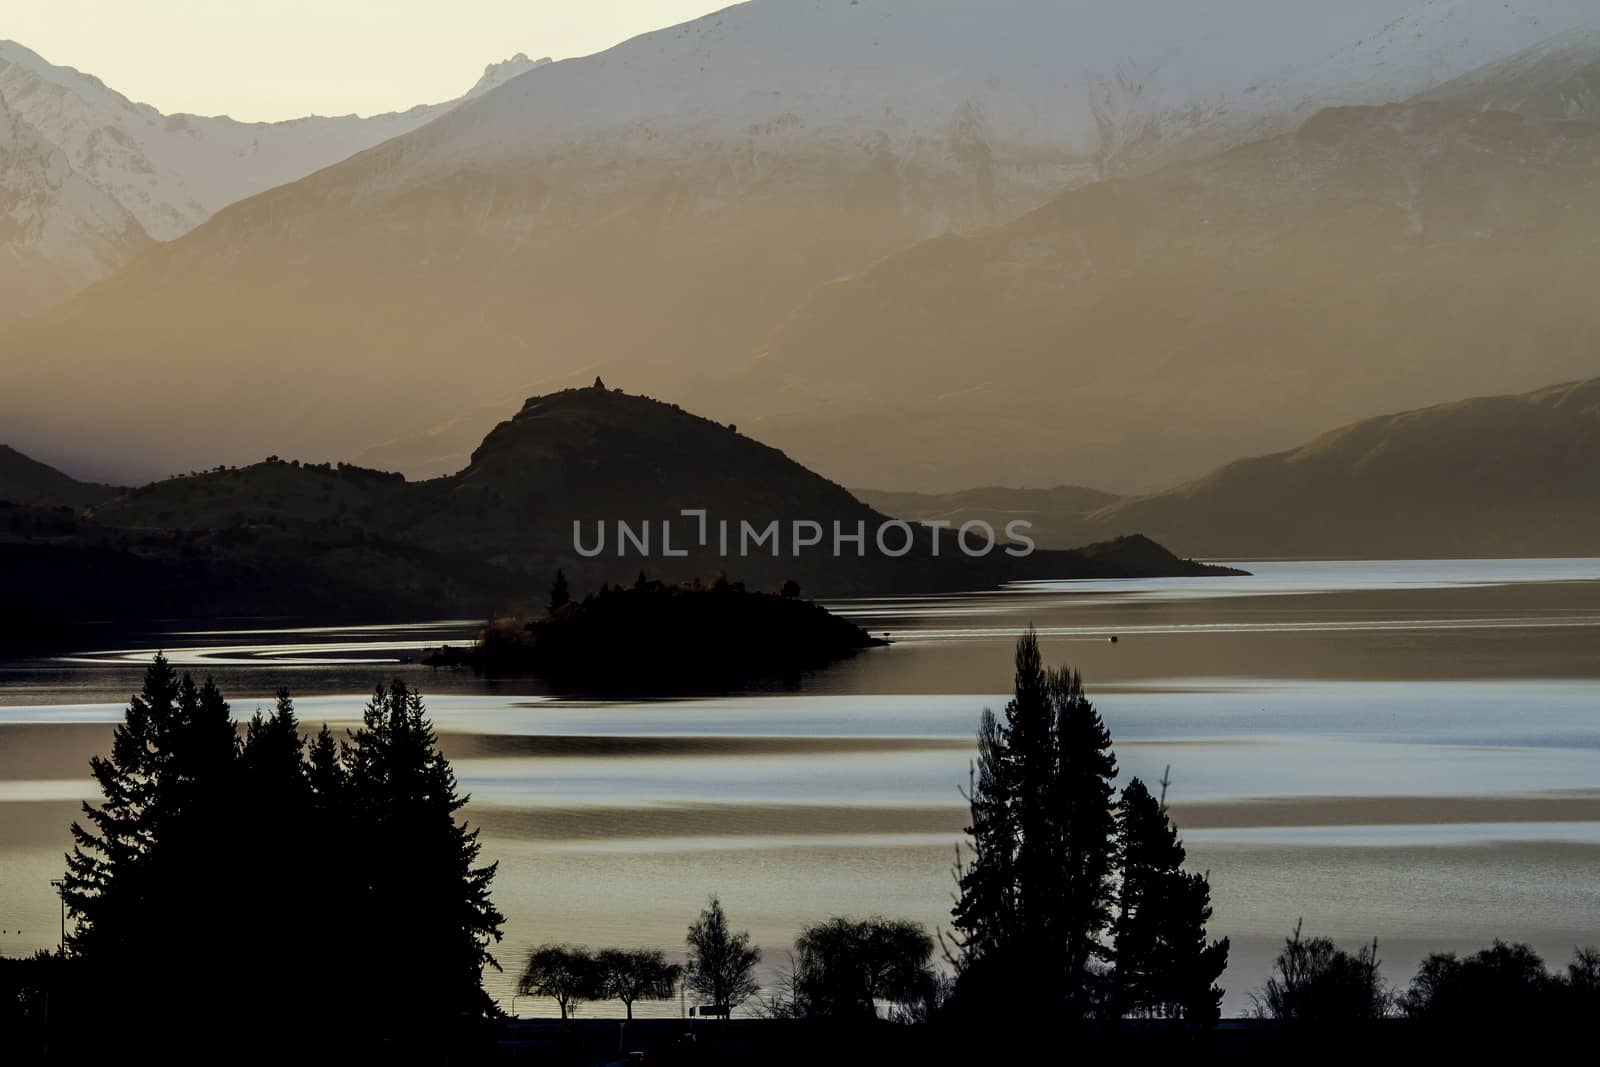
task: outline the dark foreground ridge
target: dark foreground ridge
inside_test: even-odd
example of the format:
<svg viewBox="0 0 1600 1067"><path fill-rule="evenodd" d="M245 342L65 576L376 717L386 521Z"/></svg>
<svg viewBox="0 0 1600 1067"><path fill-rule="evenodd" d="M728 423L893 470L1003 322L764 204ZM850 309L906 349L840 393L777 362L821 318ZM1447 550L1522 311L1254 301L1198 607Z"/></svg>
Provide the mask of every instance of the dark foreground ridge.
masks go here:
<svg viewBox="0 0 1600 1067"><path fill-rule="evenodd" d="M0 592L0 614L13 646L77 621L274 615L376 621L512 614L542 602L549 575L562 568L579 589L630 583L641 568L672 584L729 570L755 588L776 589L789 579L824 597L985 589L1016 580L1190 575L1218 572L1179 558L1143 538L1122 538L1080 550L1011 555L1003 527L984 556L962 552L954 530L915 525L892 533L892 548L914 535L903 556L882 550L875 533L890 520L842 488L729 426L598 385L530 399L517 416L495 428L458 474L423 482L352 466L269 460L243 468L221 467L131 489L82 509L70 506L77 489L42 503L0 505L0 564L19 577ZM739 532L746 523L759 531L775 525L782 541L740 548ZM796 524L813 524L821 542L800 552L794 546ZM835 550L834 530L864 536ZM618 525L623 523L644 542L625 546ZM728 552L718 541L723 522L731 529ZM575 548L578 533L585 546L605 545L587 556ZM705 513L706 535L686 509Z"/></svg>
<svg viewBox="0 0 1600 1067"><path fill-rule="evenodd" d="M608 587L580 601L562 603L538 619L502 618L487 622L474 645L465 649L442 648L425 662L435 666L465 665L488 675L537 673L562 690L596 694L656 694L715 691L750 683L797 680L800 675L886 642L812 601L801 599L794 584L779 594L746 591L744 585L720 579L710 584L669 585L652 581L638 581L631 588Z"/></svg>

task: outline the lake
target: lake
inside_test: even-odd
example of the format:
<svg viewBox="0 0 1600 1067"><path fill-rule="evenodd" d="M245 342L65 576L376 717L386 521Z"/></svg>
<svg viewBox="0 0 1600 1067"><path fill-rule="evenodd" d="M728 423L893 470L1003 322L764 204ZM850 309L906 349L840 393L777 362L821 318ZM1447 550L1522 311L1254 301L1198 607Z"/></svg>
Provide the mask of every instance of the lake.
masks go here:
<svg viewBox="0 0 1600 1067"><path fill-rule="evenodd" d="M770 974L803 924L833 914L885 914L945 925L979 711L1004 705L1015 636L1033 624L1049 662L1079 668L1113 735L1123 776L1170 777L1169 797L1195 868L1210 871L1216 913L1210 929L1233 941L1224 1012L1245 1012L1283 937L1297 922L1353 946L1376 937L1387 977L1403 983L1426 951L1479 948L1495 937L1532 942L1552 966L1564 965L1574 945L1600 942L1600 559L1391 562L1243 562L1251 577L1039 583L968 595L842 601L829 606L894 641L785 689L652 703L559 700L533 680L495 681L401 662L425 646L471 639L468 620L401 626L295 628L267 619L202 629L180 626L57 659L0 663L0 955L56 945L60 920L54 889L79 801L92 795L86 759L102 749L156 647L188 671L213 675L243 719L289 685L305 726L353 723L374 683L398 675L421 688L498 873L493 895L509 921L489 988L507 1008L524 951L545 940L681 948L685 928L712 891L765 950ZM337 920L340 905L305 885L305 912ZM553 1014L554 1007L521 999L520 1014ZM677 1003L644 1007L644 1013L677 1013Z"/></svg>

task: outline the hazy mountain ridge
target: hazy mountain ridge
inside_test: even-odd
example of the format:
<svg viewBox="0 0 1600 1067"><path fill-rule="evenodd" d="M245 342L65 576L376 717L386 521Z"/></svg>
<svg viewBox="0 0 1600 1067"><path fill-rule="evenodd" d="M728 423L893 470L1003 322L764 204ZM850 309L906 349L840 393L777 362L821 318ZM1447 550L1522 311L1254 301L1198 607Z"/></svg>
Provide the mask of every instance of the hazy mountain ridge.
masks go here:
<svg viewBox="0 0 1600 1067"><path fill-rule="evenodd" d="M1342 557L1562 556L1588 554L1600 540L1600 494L1595 491L1595 472L1600 469L1600 378L1510 396L1484 397L1366 420L1328 433L1292 451L1232 463L1200 480L1151 497L1121 502L1091 514L1079 532L1139 529L1195 555Z"/></svg>
<svg viewBox="0 0 1600 1067"><path fill-rule="evenodd" d="M345 456L393 437L383 410L402 404L429 425L512 394L573 384L604 368L652 390L743 421L753 400L715 386L821 285L859 272L931 234L1003 221L1069 184L1236 141L1329 100L1378 100L1419 90L1581 22L1582 3L1383 0L1295 9L1265 0L1229 0L1224 9L1183 4L914 4L907 0L747 4L510 82L416 130L312 176L241 203L48 319L0 341L23 356L12 392L30 397L29 412L77 411L149 437L149 449L124 455L130 476L290 447L315 458ZM145 387L125 369L139 365L158 378L205 368L231 381L226 456L194 455L197 425L179 437L138 414ZM41 419L26 429L40 454L81 465L91 460ZM829 466L852 481L928 486L926 478ZM123 364L85 374L85 358L116 340ZM472 352L473 374L443 374L442 353ZM800 396L759 399L766 415L809 402ZM322 384L310 397L297 381L310 375Z"/></svg>
<svg viewBox="0 0 1600 1067"><path fill-rule="evenodd" d="M1032 534L1043 545L1073 544L1139 529L1184 554L1213 558L1343 558L1553 556L1589 554L1600 539L1600 493L1596 493L1594 472L1600 468L1600 378L1509 396L1482 397L1367 419L1329 432L1288 451L1234 461L1196 480L1162 492L1091 508L1053 507L1035 491L989 492L965 513L972 518L1025 517L1034 523ZM961 494L904 500L891 514L923 519L948 510Z"/></svg>
<svg viewBox="0 0 1600 1067"><path fill-rule="evenodd" d="M54 468L38 462L6 445L0 444L0 501L30 507L82 509L112 498L122 491L117 487L81 482Z"/></svg>
<svg viewBox="0 0 1600 1067"><path fill-rule="evenodd" d="M1597 311L1580 279L1600 244L1600 125L1440 102L1323 110L1292 133L1151 173L1075 189L1012 224L977 235L926 242L821 290L778 330L740 393L756 432L851 483L931 488L998 477L1023 484L1070 480L1148 489L1239 455L1284 446L1311 428L1340 424L1377 410L1436 401L1443 389L1492 393L1593 374ZM876 426L873 450L840 448Z"/></svg>

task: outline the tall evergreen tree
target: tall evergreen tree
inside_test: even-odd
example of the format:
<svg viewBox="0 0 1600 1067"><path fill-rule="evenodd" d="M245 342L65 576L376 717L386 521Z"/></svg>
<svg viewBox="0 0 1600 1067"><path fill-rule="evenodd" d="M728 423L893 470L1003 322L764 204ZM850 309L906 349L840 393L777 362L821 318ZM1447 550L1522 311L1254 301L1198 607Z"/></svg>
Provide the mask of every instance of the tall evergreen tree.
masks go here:
<svg viewBox="0 0 1600 1067"><path fill-rule="evenodd" d="M240 797L233 832L249 842L239 864L238 885L249 894L243 921L238 923L236 969L262 1009L290 1011L307 993L303 958L287 949L303 937L304 918L290 902L313 899L330 888L325 877L331 861L314 846L312 793L305 758L305 745L288 691L280 690L270 717L257 712L247 724L237 774ZM324 960L321 972L337 971Z"/></svg>
<svg viewBox="0 0 1600 1067"><path fill-rule="evenodd" d="M488 949L504 921L488 897L494 867L478 865L478 836L455 818L464 803L418 697L402 683L379 689L349 743L338 744L325 726L307 753L290 696L281 691L271 716L255 714L241 742L227 703L211 681L198 686L158 655L114 735L111 754L90 764L104 797L77 825L62 894L77 923L68 943L86 980L106 997L98 1018L123 1049L190 1054L215 1053L215 1029L239 1024L242 1003L256 1020L301 1002L353 1001L360 1014L352 1026L346 1018L342 1040L368 1044L385 1038L439 1035L494 1011L481 986L481 969L496 964ZM305 899L324 900L352 918L336 952L318 944L310 961L297 904ZM306 1028L273 1027L251 1037L257 1052L306 1038ZM317 1013L308 1027L319 1035L336 1036L327 1015Z"/></svg>
<svg viewBox="0 0 1600 1067"><path fill-rule="evenodd" d="M145 1048L160 1038L176 1049L181 1040L198 1049L218 1017L227 983L217 979L229 964L232 889L238 884L239 857L246 846L227 824L234 807L233 765L239 748L228 705L211 681L197 687L190 676L178 677L162 655L148 667L142 692L133 698L113 738L111 758L91 760L91 769L105 798L99 806L84 804L89 828L77 823L62 894L78 924L68 943L86 968L90 984L115 990L102 1019L129 1048Z"/></svg>
<svg viewBox="0 0 1600 1067"><path fill-rule="evenodd" d="M441 1033L464 1026L494 1011L481 986L481 970L498 966L489 946L500 939L504 918L491 902L489 890L497 865L479 865L478 833L455 818L469 798L458 793L454 773L440 750L420 695L398 680L376 691L345 751L352 871L349 877L358 895L352 902L358 951L384 983L368 987L362 998L364 1012L373 1025L389 1036Z"/></svg>
<svg viewBox="0 0 1600 1067"><path fill-rule="evenodd" d="M1109 961L1113 955L1103 936L1111 921L1114 896L1112 880L1116 827L1112 803L1117 766L1108 729L1084 692L1078 672L1052 671L1049 681L1055 738L1053 749L1055 775L1045 797L1051 811L1049 826L1061 876L1060 929L1050 931L1053 943L1057 938L1065 947L1067 1005L1071 1016L1086 1016L1093 1010L1098 974L1095 964Z"/></svg>
<svg viewBox="0 0 1600 1067"><path fill-rule="evenodd" d="M149 890L146 866L155 841L153 817L169 757L164 743L174 727L180 681L165 656L158 654L146 670L142 691L131 699L122 722L114 732L110 756L90 759L91 772L104 798L100 805L82 804L87 826L76 821L71 828L74 844L64 881L63 897L77 924L67 943L74 953L104 958L130 951Z"/></svg>
<svg viewBox="0 0 1600 1067"><path fill-rule="evenodd" d="M555 574L551 587L547 610L548 614L553 614L572 601L568 581L562 570L558 569Z"/></svg>
<svg viewBox="0 0 1600 1067"><path fill-rule="evenodd" d="M1111 914L1115 823L1111 805L1116 766L1108 730L1085 695L1077 673L1045 670L1032 629L1017 642L1013 696L1001 720L986 710L980 724L978 761L970 797L972 859L957 871L960 893L952 915L958 938L958 998L975 1007L1003 1001L1030 1010L1060 1012L1079 1018L1091 1012L1099 974L1097 964L1111 955L1103 939Z"/></svg>
<svg viewBox="0 0 1600 1067"><path fill-rule="evenodd" d="M1118 914L1115 925L1116 963L1113 1010L1119 1015L1183 1019L1204 1023L1214 1022L1219 1015L1222 990L1214 984L1227 965L1229 940L1207 941L1206 926L1212 914L1207 876L1182 870L1186 852L1162 801L1153 796L1141 780L1135 777L1123 791L1118 813L1118 855L1121 866Z"/></svg>

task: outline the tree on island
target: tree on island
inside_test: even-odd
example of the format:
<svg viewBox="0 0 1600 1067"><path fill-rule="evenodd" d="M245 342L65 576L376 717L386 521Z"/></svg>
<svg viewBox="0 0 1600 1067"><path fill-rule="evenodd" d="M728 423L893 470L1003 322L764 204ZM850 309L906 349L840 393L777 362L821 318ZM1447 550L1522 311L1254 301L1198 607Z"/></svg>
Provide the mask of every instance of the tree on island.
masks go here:
<svg viewBox="0 0 1600 1067"><path fill-rule="evenodd" d="M636 1000L663 1000L673 997L683 972L683 966L668 962L660 950L604 949L594 957L599 977L600 996L623 1002L629 1022L633 1017L633 1006Z"/></svg>
<svg viewBox="0 0 1600 1067"><path fill-rule="evenodd" d="M544 996L556 1000L563 1021L577 1014L580 1004L602 995L602 976L596 960L584 947L558 944L545 944L531 950L518 984L518 995Z"/></svg>
<svg viewBox="0 0 1600 1067"><path fill-rule="evenodd" d="M1111 801L1117 769L1110 736L1075 672L1044 669L1032 629L1017 642L1013 696L1002 719L985 709L980 725L978 761L970 797L972 859L956 869L960 893L953 912L958 1003L973 1011L995 1010L1002 1004L1050 1017L1084 1018L1092 1012L1100 976L1096 966L1112 955L1102 936L1111 924L1116 827Z"/></svg>
<svg viewBox="0 0 1600 1067"><path fill-rule="evenodd" d="M562 570L558 568L552 582L549 599L547 606L547 613L553 614L571 602L571 597L568 582Z"/></svg>
<svg viewBox="0 0 1600 1067"><path fill-rule="evenodd" d="M690 952L686 980L689 989L707 1006L730 1011L758 992L760 987L754 975L754 968L761 958L761 948L752 945L749 932L732 933L719 898L713 894L706 908L689 928L686 940Z"/></svg>
<svg viewBox="0 0 1600 1067"><path fill-rule="evenodd" d="M1227 965L1229 939L1207 942L1206 925L1212 916L1208 876L1182 870L1186 852L1165 808L1165 780L1160 801L1152 795L1141 780L1134 777L1123 791L1118 810L1119 910L1114 926L1116 966L1113 977L1112 1010L1119 1016L1174 1018L1210 1024L1218 1019L1223 991L1214 984Z"/></svg>

